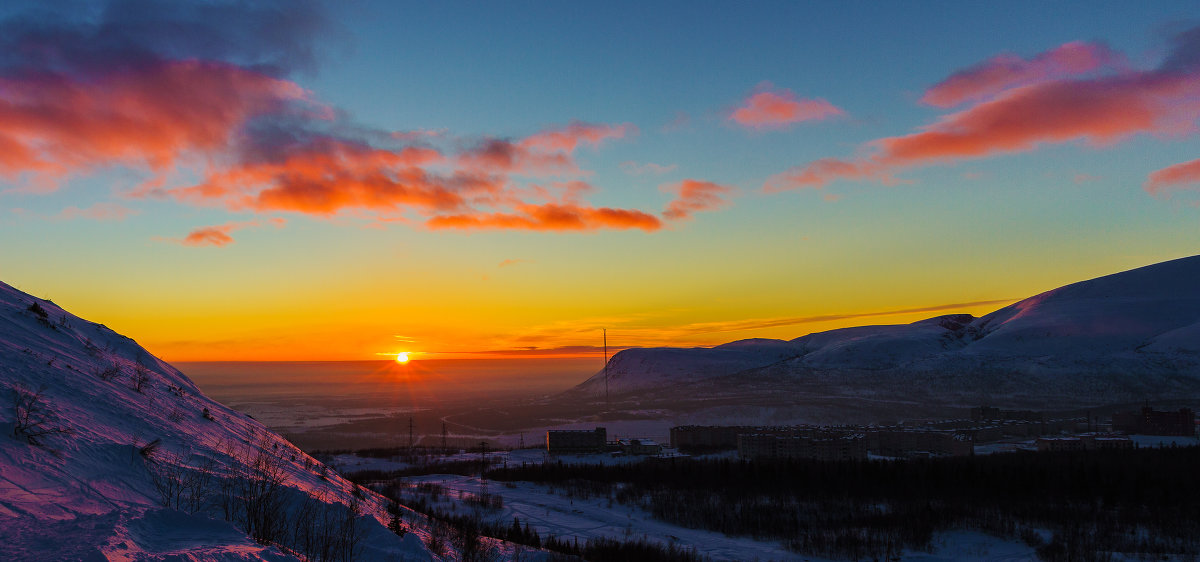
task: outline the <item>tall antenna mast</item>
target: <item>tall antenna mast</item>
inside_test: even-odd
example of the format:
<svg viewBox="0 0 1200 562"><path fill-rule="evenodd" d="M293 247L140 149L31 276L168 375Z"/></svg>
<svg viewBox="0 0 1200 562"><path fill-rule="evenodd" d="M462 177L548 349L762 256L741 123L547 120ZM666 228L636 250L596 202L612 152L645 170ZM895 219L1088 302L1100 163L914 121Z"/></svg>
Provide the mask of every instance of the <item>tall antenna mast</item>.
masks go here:
<svg viewBox="0 0 1200 562"><path fill-rule="evenodd" d="M606 329L602 329L604 353L604 373L605 387L606 409L611 409L609 394L608 358L607 353L607 348Z"/></svg>

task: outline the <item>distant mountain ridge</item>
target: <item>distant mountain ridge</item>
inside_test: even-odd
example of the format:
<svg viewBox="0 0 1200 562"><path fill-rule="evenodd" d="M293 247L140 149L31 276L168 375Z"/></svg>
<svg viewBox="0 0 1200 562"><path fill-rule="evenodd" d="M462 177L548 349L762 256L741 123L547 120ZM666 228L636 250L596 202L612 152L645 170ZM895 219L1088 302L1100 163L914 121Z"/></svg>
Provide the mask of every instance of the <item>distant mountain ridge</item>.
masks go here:
<svg viewBox="0 0 1200 562"><path fill-rule="evenodd" d="M1072 284L1038 294L978 318L965 314L944 315L908 324L852 327L810 334L789 341L764 339L743 340L709 348L632 348L617 353L608 364L610 392L616 396L645 396L669 393L697 397L705 393L735 392L747 397L757 388L774 393L789 391L863 397L900 396L930 403L964 405L986 401L998 404L1056 403L1078 405L1124 400L1173 397L1185 392L1200 396L1200 255L1168 261ZM591 396L603 391L603 371L569 392Z"/></svg>

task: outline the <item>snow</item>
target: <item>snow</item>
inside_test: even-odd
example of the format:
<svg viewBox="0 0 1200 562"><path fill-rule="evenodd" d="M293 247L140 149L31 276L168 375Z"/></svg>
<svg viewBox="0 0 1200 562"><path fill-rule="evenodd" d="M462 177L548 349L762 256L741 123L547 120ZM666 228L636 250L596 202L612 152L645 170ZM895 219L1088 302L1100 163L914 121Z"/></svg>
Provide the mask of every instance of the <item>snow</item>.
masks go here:
<svg viewBox="0 0 1200 562"><path fill-rule="evenodd" d="M748 340L710 348L661 348L625 350L613 357L609 365L609 383L614 396L649 398L670 393L681 398L712 400L723 394L745 398L757 391L769 398L785 387L792 396L838 396L862 400L882 398L952 406L986 403L1017 406L1088 406L1113 402L1200 396L1200 256L1193 256L1072 284L1036 295L976 319L968 315L946 315L905 325L861 326L811 334L790 341ZM599 373L572 391L592 396L605 382Z"/></svg>
<svg viewBox="0 0 1200 562"><path fill-rule="evenodd" d="M323 498L325 509L344 510L351 502L352 484L333 472L321 478L319 463L258 422L204 396L186 376L126 338L101 325L79 319L50 302L36 299L0 282L0 433L0 560L42 559L119 560L167 559L272 560L296 559L276 548L257 544L210 508L190 514L165 507L152 473L195 474L205 466L218 480L250 473L248 459L263 450L281 469L286 501L294 509L302 498ZM386 529L386 499L368 493L360 525L374 539L361 554L366 559L418 560L431 558L419 539L428 533L419 526L402 539ZM17 388L39 395L47 424L70 432L43 436L38 446L17 435L18 417L10 399ZM146 377L140 393L133 385L137 372ZM102 372L115 367L120 373L107 381ZM152 454L145 447L154 441L159 444Z"/></svg>
<svg viewBox="0 0 1200 562"><path fill-rule="evenodd" d="M1193 436L1163 436L1141 435L1131 435L1130 438L1138 448L1179 447L1189 447L1200 446L1200 438Z"/></svg>
<svg viewBox="0 0 1200 562"><path fill-rule="evenodd" d="M503 497L503 509L486 513L487 517L504 526L511 525L513 517L518 517L523 524L527 522L543 538L551 535L569 540L576 538L582 543L589 538L606 537L621 540L635 540L642 538L664 545L675 543L686 548L695 547L698 553L716 560L789 560L802 558L778 544L682 527L654 519L642 509L611 502L606 498L573 498L553 493L548 487L526 482L503 483L489 481L486 485L486 492ZM483 485L477 476L429 475L403 479L410 484L433 483L443 486L450 492L441 497L457 505L459 509L468 509L458 498L460 492L469 496L481 493Z"/></svg>
<svg viewBox="0 0 1200 562"><path fill-rule="evenodd" d="M581 543L590 538L607 537L622 540L644 539L664 545L675 544L684 548L695 548L698 554L714 560L803 560L818 562L823 559L791 552L779 543L683 527L654 519L644 509L611 501L606 497L572 497L555 492L551 487L528 482L482 482L476 476L428 475L403 479L408 484L434 483L445 488L446 493L440 496L438 507L466 512L473 510L499 525L509 526L515 516L544 538L551 535L569 540L577 538ZM981 562L998 562L1037 559L1034 549L1019 542L1000 538L973 531L957 530L935 535L931 552L907 551L901 553L901 561L932 562L962 560ZM469 507L463 499L484 492L503 497L503 508L490 511Z"/></svg>
<svg viewBox="0 0 1200 562"><path fill-rule="evenodd" d="M934 550L930 553L906 551L901 555L903 560L915 562L947 562L954 561L977 562L1027 561L1037 559L1035 548L1021 543L1002 539L974 531L959 530L937 534L934 539Z"/></svg>

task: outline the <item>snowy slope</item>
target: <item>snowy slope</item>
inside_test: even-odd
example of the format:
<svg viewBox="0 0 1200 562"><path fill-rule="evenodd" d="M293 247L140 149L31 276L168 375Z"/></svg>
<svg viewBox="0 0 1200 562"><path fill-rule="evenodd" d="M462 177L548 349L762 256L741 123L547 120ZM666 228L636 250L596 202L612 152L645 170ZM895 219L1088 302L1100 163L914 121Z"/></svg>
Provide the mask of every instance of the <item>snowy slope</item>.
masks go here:
<svg viewBox="0 0 1200 562"><path fill-rule="evenodd" d="M718 347L710 349L632 349L617 354L610 363L610 384L615 394L634 394L675 389L683 395L736 387L741 394L759 384L770 393L781 390L779 381L791 381L786 388L800 391L836 389L837 395L912 396L923 401L962 404L984 401L1016 403L1037 399L1078 404L1200 393L1200 256L1193 256L1072 284L1031 297L977 319L969 315L941 316L906 325L864 326L810 334L790 341L758 340L737 356ZM591 391L602 377L599 373L578 387Z"/></svg>
<svg viewBox="0 0 1200 562"><path fill-rule="evenodd" d="M79 319L50 302L39 300L0 282L0 560L137 560L150 559L206 560L295 559L294 553L253 541L246 532L246 505L236 501L249 488L238 485L260 481L278 485L260 496L275 502L284 524L279 542L288 544L306 513L341 523L352 521L359 537L357 552L360 559L399 560L431 559L421 540L419 517L408 515L412 531L402 538L386 529L385 501L367 490L354 494L354 486L254 420L205 397L187 377L128 339L101 325ZM31 416L14 404L15 396L34 406ZM232 523L223 515L232 509Z"/></svg>
<svg viewBox="0 0 1200 562"><path fill-rule="evenodd" d="M611 390L626 392L672 384L677 381L703 379L768 365L798 354L802 348L789 342L767 339L750 339L725 344L711 348L633 348L624 350L611 357L608 366L608 384ZM577 389L587 393L604 392L606 374L602 371L581 384Z"/></svg>

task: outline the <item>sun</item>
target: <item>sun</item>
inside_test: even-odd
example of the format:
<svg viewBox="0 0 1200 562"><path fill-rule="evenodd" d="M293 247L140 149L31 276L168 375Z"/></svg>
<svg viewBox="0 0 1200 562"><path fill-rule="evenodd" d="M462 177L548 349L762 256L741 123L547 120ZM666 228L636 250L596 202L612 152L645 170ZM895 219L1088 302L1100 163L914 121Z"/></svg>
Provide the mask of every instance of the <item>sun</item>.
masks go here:
<svg viewBox="0 0 1200 562"><path fill-rule="evenodd" d="M396 362L400 364L407 364L410 360L409 352L401 352L396 354Z"/></svg>

